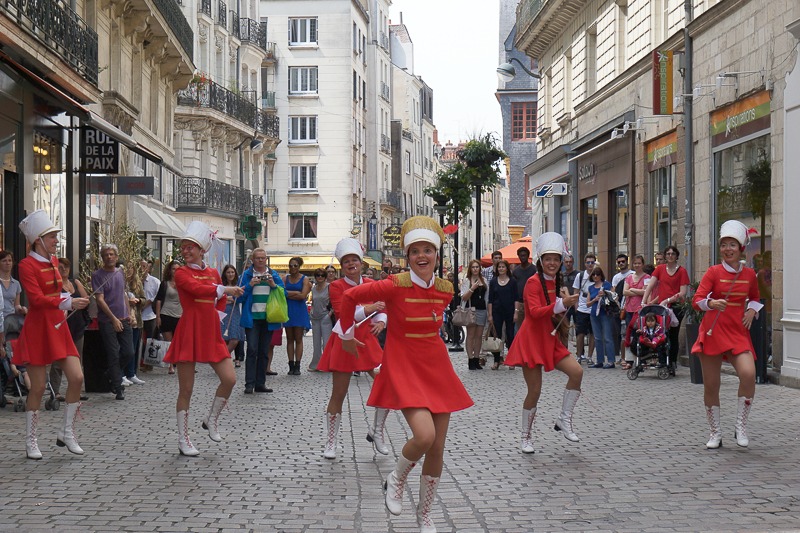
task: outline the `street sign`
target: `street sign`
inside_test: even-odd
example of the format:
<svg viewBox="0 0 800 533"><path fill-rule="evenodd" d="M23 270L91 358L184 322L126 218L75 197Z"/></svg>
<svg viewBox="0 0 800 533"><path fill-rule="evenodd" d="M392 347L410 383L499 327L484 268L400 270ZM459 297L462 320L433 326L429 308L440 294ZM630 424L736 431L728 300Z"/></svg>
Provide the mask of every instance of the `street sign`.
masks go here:
<svg viewBox="0 0 800 533"><path fill-rule="evenodd" d="M538 198L549 198L553 196L560 196L568 194L568 187L566 183L559 183L557 182L543 185L536 189L534 196Z"/></svg>
<svg viewBox="0 0 800 533"><path fill-rule="evenodd" d="M155 178L152 176L95 176L90 175L86 177L87 194L124 195L152 195L154 191L154 182Z"/></svg>
<svg viewBox="0 0 800 533"><path fill-rule="evenodd" d="M84 126L81 128L82 138L80 160L80 171L91 174L119 174L119 142L109 136L101 131L89 126Z"/></svg>
<svg viewBox="0 0 800 533"><path fill-rule="evenodd" d="M247 215L240 223L240 232L249 240L253 240L257 239L261 231L262 227L256 216L252 215Z"/></svg>
<svg viewBox="0 0 800 533"><path fill-rule="evenodd" d="M568 183L553 183L552 194L555 196L568 195Z"/></svg>

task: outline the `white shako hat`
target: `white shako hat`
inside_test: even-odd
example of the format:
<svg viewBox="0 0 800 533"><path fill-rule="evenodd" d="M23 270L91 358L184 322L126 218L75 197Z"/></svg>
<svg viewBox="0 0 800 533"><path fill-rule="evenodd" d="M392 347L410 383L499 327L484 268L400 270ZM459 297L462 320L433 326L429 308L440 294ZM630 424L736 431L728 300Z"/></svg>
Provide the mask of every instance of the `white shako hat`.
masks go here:
<svg viewBox="0 0 800 533"><path fill-rule="evenodd" d="M747 226L736 220L728 220L721 225L719 238L720 242L724 238L729 237L735 239L743 247L749 244L750 240L749 230Z"/></svg>
<svg viewBox="0 0 800 533"><path fill-rule="evenodd" d="M43 210L36 210L26 217L19 223L19 227L29 243L33 244L38 238L53 232L58 232L62 229L55 227L48 214Z"/></svg>
<svg viewBox="0 0 800 533"><path fill-rule="evenodd" d="M545 232L538 237L535 244L536 255L540 258L546 254L553 253L562 256L567 252L564 239L561 234L554 232Z"/></svg>
<svg viewBox="0 0 800 533"><path fill-rule="evenodd" d="M401 241L406 253L411 244L418 242L428 242L433 244L438 250L445 239L445 235L441 227L433 218L425 216L415 216L406 220L403 224L401 230Z"/></svg>
<svg viewBox="0 0 800 533"><path fill-rule="evenodd" d="M359 259L363 259L364 250L360 242L353 238L344 238L338 242L334 252L337 259L341 262L344 257L348 255L357 255Z"/></svg>
<svg viewBox="0 0 800 533"><path fill-rule="evenodd" d="M209 251L211 247L214 233L206 224L200 221L192 221L186 228L184 235L181 238L181 240L189 240L196 243L203 251Z"/></svg>

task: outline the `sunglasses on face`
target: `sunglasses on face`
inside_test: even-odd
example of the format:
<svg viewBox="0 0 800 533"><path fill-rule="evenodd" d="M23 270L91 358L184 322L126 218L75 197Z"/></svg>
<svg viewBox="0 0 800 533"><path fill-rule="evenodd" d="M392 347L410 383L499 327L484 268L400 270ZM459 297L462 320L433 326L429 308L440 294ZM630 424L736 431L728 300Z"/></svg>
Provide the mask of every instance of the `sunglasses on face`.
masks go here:
<svg viewBox="0 0 800 533"><path fill-rule="evenodd" d="M327 276L324 274L317 274L316 273L315 278L324 278Z"/></svg>
<svg viewBox="0 0 800 533"><path fill-rule="evenodd" d="M626 264L627 262L628 261L621 260L616 262L618 263L616 264Z"/></svg>
<svg viewBox="0 0 800 533"><path fill-rule="evenodd" d="M584 262L587 264L595 264L596 262L597 261L588 260Z"/></svg>
<svg viewBox="0 0 800 533"><path fill-rule="evenodd" d="M299 265L295 264L289 264L289 267L292 268L299 268Z"/></svg>

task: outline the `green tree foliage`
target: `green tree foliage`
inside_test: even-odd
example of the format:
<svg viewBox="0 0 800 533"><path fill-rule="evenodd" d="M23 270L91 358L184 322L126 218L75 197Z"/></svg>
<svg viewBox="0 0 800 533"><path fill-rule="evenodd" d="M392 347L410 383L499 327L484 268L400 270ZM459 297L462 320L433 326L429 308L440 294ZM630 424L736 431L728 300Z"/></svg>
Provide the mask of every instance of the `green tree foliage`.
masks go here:
<svg viewBox="0 0 800 533"><path fill-rule="evenodd" d="M762 156L745 171L745 187L746 197L750 210L755 218L760 218L761 252L762 258L766 249L766 220L767 210L771 194L771 165L770 161L767 157Z"/></svg>

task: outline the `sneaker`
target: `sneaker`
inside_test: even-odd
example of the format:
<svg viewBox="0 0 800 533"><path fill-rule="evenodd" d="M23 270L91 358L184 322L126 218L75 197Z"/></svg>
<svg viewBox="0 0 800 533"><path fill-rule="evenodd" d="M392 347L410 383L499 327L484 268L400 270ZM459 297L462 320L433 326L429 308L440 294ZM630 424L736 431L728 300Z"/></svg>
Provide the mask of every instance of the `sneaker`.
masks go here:
<svg viewBox="0 0 800 533"><path fill-rule="evenodd" d="M132 383L138 385L142 385L146 383L144 380L142 380L135 375L128 380Z"/></svg>
<svg viewBox="0 0 800 533"><path fill-rule="evenodd" d="M130 386L134 383L127 378L128 377L123 376L122 379L122 383L121 381L122 386L126 386L124 387Z"/></svg>
<svg viewBox="0 0 800 533"><path fill-rule="evenodd" d="M615 367L615 363L607 363L602 367L605 369L614 369Z"/></svg>
<svg viewBox="0 0 800 533"><path fill-rule="evenodd" d="M244 394L253 394L254 389L250 386L246 386L244 390Z"/></svg>

